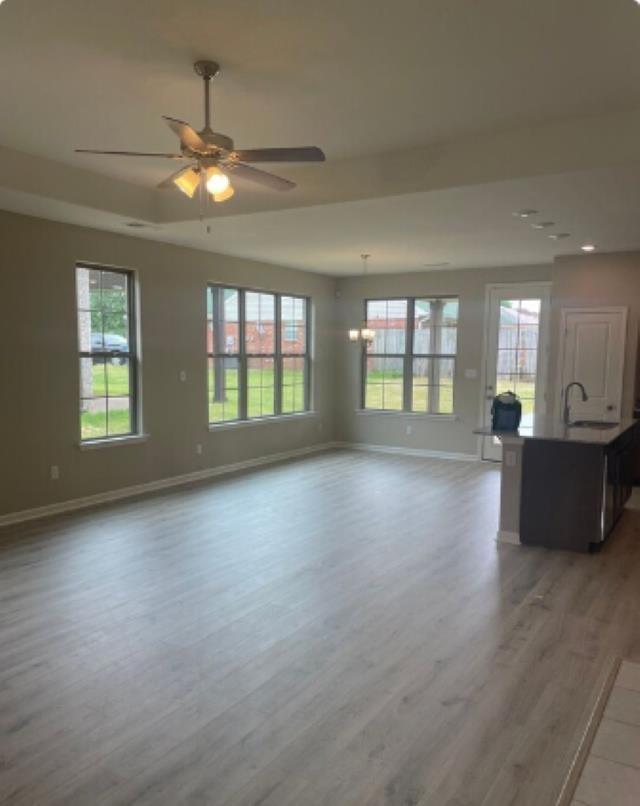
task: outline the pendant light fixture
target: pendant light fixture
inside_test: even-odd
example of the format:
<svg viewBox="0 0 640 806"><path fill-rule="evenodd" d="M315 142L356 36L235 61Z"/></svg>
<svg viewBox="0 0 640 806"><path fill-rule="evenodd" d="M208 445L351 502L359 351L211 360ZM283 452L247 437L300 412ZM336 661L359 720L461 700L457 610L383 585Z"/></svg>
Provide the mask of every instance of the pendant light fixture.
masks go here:
<svg viewBox="0 0 640 806"><path fill-rule="evenodd" d="M359 329L349 329L349 337L350 341L355 342L362 340L363 343L368 344L373 343L375 336L375 331L367 326L367 323L365 319ZM367 277L368 260L371 255L366 253L360 255L362 260L363 272L363 277Z"/></svg>

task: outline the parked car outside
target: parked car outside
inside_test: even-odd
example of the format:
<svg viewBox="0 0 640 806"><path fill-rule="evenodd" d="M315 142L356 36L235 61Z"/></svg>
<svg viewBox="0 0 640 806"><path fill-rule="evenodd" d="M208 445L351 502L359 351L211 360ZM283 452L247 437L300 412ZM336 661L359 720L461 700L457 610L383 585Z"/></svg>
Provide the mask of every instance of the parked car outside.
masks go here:
<svg viewBox="0 0 640 806"><path fill-rule="evenodd" d="M124 356L128 355L129 349L128 340L124 337L118 334L108 333L103 334L94 332L91 336L91 342L92 352L103 352L115 354L112 358L113 363L123 364L126 360Z"/></svg>

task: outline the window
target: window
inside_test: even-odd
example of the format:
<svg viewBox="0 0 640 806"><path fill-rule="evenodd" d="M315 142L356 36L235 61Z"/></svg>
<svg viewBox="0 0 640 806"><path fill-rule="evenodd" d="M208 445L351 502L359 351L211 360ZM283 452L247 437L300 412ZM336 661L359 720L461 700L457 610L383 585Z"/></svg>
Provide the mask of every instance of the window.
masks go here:
<svg viewBox="0 0 640 806"><path fill-rule="evenodd" d="M208 381L209 421L218 422L238 419L240 408L239 392L240 388L240 319L239 292L234 289L214 287L209 289L208 300L207 334L208 344Z"/></svg>
<svg viewBox="0 0 640 806"><path fill-rule="evenodd" d="M134 312L134 285L132 272L117 269L77 266L76 273L80 371L80 428L81 440L99 440L135 434L138 428L136 397L137 383L136 328Z"/></svg>
<svg viewBox="0 0 640 806"><path fill-rule="evenodd" d="M306 411L309 407L309 352L308 348L309 302L307 298L220 286L209 286L207 293L207 330L209 422L215 424L238 420L254 419Z"/></svg>
<svg viewBox="0 0 640 806"><path fill-rule="evenodd" d="M458 299L414 299L412 366L412 411L436 414L452 414L454 410L453 403L453 392L457 343Z"/></svg>
<svg viewBox="0 0 640 806"><path fill-rule="evenodd" d="M367 326L375 331L374 341L367 346L366 365L365 408L401 411L404 407L404 357L406 350L408 311L408 300L375 300L366 302L366 312Z"/></svg>
<svg viewBox="0 0 640 806"><path fill-rule="evenodd" d="M499 306L498 339L496 374L496 394L511 391L517 394L522 405L523 424L531 424L536 404L536 395L541 307L541 299L500 299Z"/></svg>
<svg viewBox="0 0 640 806"><path fill-rule="evenodd" d="M280 302L281 340L281 413L301 412L307 409L307 385L306 380L308 372L307 337L307 300L299 297L282 296Z"/></svg>
<svg viewBox="0 0 640 806"><path fill-rule="evenodd" d="M374 340L367 345L363 355L364 367L364 408L368 409L436 414L452 414L454 410L454 383L457 346L458 302L457 298L411 298L407 299L371 300L366 302L366 325L374 331Z"/></svg>
<svg viewBox="0 0 640 806"><path fill-rule="evenodd" d="M275 328L276 310L276 297L272 294L248 291L243 293L244 303L244 341L246 360L247 418L258 418L274 415L276 410L275 391L276 357L276 332Z"/></svg>

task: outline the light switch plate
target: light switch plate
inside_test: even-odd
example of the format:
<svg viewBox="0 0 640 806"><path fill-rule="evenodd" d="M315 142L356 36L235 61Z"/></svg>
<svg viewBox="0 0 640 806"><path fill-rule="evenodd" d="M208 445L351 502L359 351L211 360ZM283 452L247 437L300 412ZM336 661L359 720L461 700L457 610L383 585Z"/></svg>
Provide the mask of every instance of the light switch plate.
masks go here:
<svg viewBox="0 0 640 806"><path fill-rule="evenodd" d="M476 369L470 368L472 369L465 369L464 374L465 379L477 379L479 374L477 369Z"/></svg>

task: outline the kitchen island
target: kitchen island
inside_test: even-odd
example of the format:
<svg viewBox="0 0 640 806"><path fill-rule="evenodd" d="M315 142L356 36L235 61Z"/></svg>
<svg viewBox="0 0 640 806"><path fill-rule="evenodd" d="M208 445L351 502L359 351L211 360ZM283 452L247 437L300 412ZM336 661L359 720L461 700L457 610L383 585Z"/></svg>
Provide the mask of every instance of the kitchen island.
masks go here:
<svg viewBox="0 0 640 806"><path fill-rule="evenodd" d="M482 436L497 437L503 444L499 541L542 546L586 552L601 546L615 526L631 493L638 442L638 420L626 419L617 424L601 423L588 427L568 425L548 416L536 416L531 425L514 432L494 431L490 428L479 428L474 432Z"/></svg>

